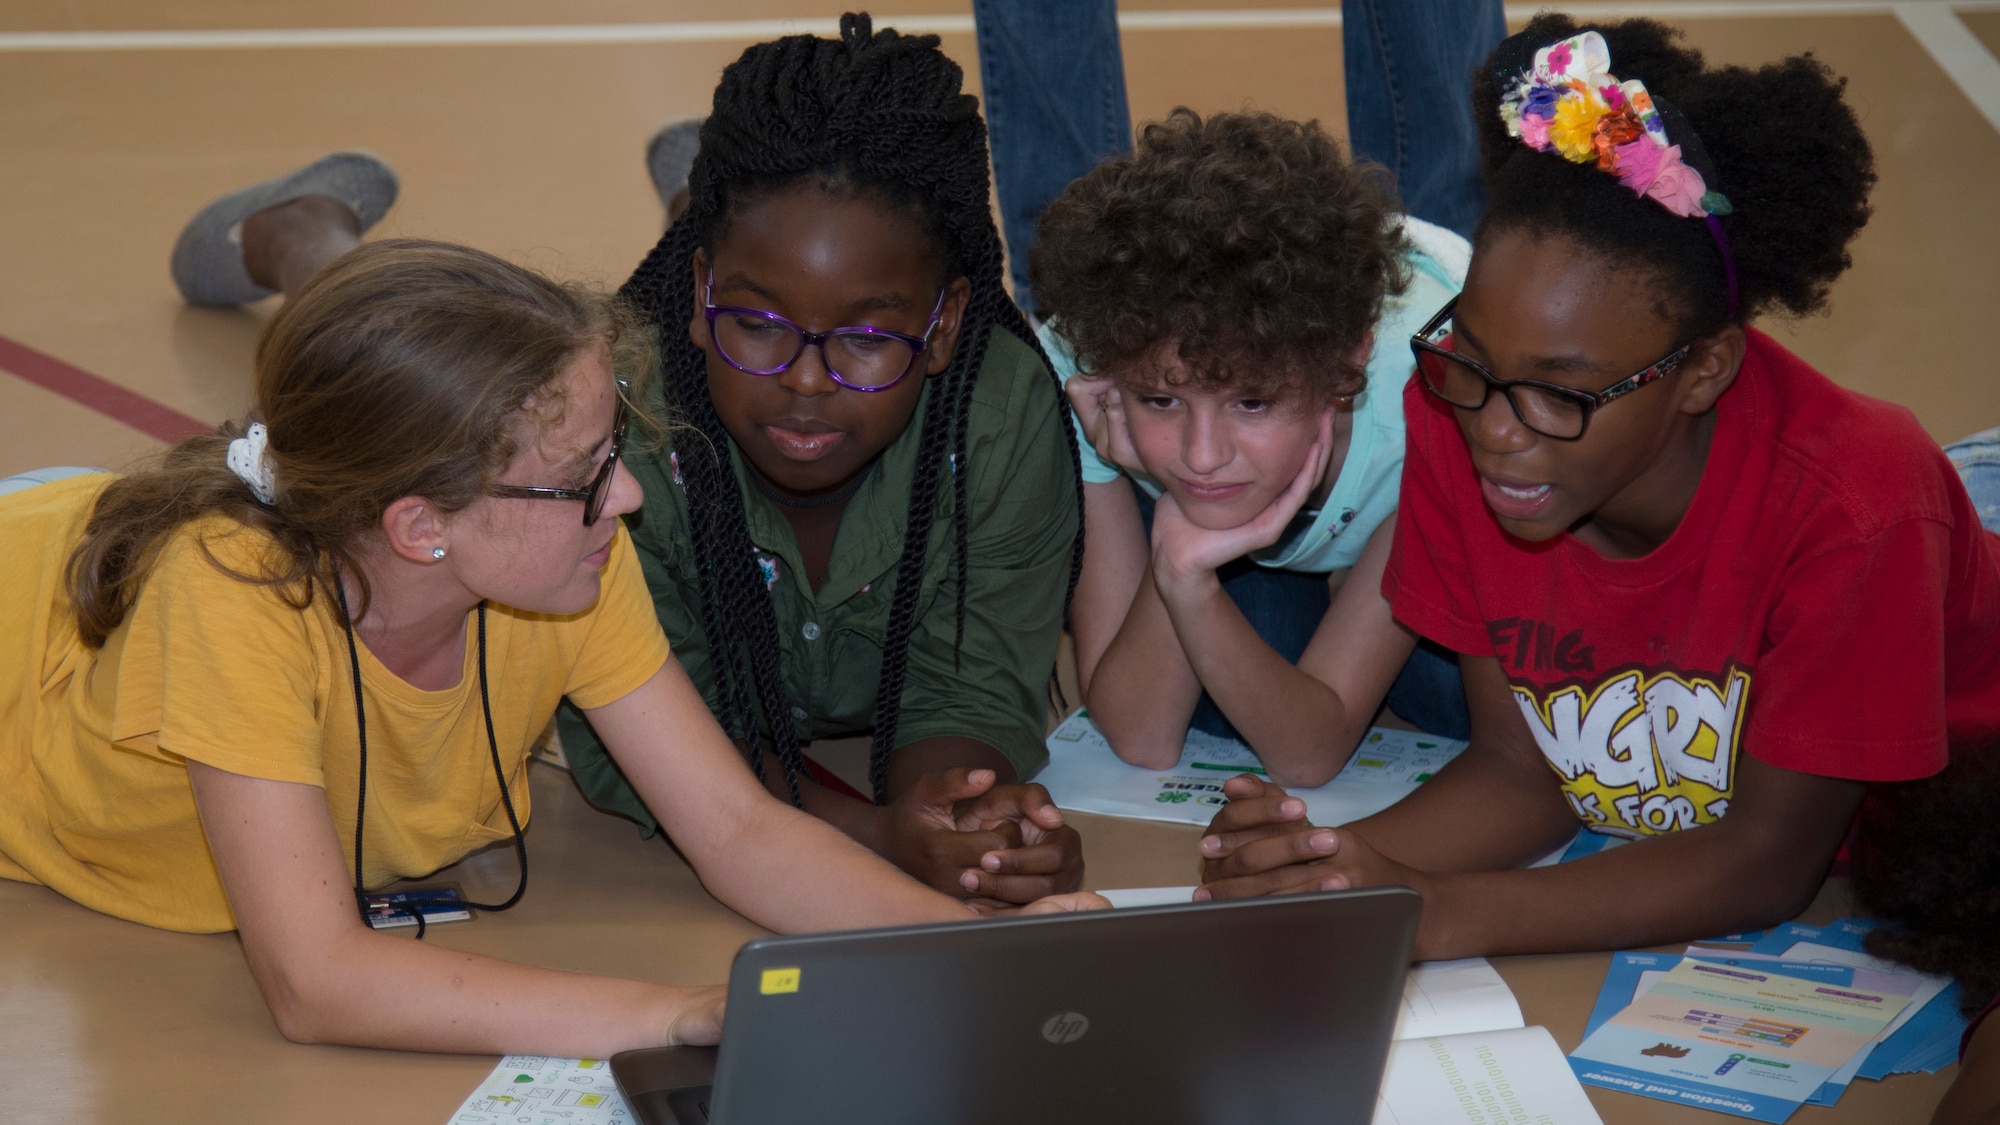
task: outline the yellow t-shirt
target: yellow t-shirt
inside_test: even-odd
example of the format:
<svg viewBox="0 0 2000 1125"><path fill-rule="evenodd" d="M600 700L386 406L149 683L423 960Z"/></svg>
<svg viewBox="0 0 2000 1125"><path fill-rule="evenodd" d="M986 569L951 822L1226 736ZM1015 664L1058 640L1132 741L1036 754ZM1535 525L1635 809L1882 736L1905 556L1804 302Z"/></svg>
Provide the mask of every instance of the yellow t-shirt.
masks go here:
<svg viewBox="0 0 2000 1125"><path fill-rule="evenodd" d="M287 603L280 589L231 578L202 551L239 573L258 574L267 537L218 516L187 525L168 542L127 616L100 650L82 646L63 587L63 565L107 476L53 482L0 499L0 716L0 877L41 883L93 909L153 926L193 933L235 927L196 809L184 762L192 759L231 773L321 787L345 855L352 855L359 759L347 637L323 591L303 611ZM364 880L370 887L434 871L511 834L494 777L481 711L475 614L468 614L463 677L447 691L416 690L360 649L369 748ZM526 761L563 695L588 708L606 705L642 685L669 656L629 539L621 527L594 606L563 618L488 606L488 660L494 728L516 813L527 820Z"/></svg>

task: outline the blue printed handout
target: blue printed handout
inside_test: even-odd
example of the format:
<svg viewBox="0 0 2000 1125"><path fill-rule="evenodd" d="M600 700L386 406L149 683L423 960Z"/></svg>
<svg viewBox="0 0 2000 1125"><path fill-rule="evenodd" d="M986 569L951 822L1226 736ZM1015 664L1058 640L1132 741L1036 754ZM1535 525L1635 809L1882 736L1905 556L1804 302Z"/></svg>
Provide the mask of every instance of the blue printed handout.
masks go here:
<svg viewBox="0 0 2000 1125"><path fill-rule="evenodd" d="M1771 1122L1782 1122L1870 1044L1910 998L1857 987L1852 967L1621 954L1622 968L1642 975L1629 1004L1617 1007L1610 981L1584 1041L1570 1058L1581 1081ZM1652 958L1654 967L1636 964L1632 958Z"/></svg>

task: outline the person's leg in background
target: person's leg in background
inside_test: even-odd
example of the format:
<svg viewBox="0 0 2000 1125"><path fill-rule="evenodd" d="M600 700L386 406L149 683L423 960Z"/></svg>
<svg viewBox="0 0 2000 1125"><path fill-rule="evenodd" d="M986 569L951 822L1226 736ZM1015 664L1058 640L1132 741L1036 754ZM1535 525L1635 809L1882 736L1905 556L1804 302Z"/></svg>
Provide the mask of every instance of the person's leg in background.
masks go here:
<svg viewBox="0 0 2000 1125"><path fill-rule="evenodd" d="M1990 530L2000 531L2000 426L1967 437L1944 447L1945 451L1958 471L1983 525Z"/></svg>
<svg viewBox="0 0 2000 1125"><path fill-rule="evenodd" d="M1133 143L1114 0L973 0L977 42L996 189L1016 302L1026 311L1036 311L1027 277L1027 253L1040 213L1057 194L1105 157L1130 150Z"/></svg>
<svg viewBox="0 0 2000 1125"><path fill-rule="evenodd" d="M296 290L327 263L359 245L361 237L392 207L400 187L392 169L378 157L359 149L333 153L299 169L225 194L207 205L181 230L169 264L176 285L188 303L207 306L237 305Z"/></svg>
<svg viewBox="0 0 2000 1125"><path fill-rule="evenodd" d="M1354 156L1378 162L1393 171L1407 213L1470 237L1485 206L1484 192L1478 177L1478 141L1472 118L1470 91L1473 70L1506 37L1501 0L1342 0L1345 83L1350 147Z"/></svg>

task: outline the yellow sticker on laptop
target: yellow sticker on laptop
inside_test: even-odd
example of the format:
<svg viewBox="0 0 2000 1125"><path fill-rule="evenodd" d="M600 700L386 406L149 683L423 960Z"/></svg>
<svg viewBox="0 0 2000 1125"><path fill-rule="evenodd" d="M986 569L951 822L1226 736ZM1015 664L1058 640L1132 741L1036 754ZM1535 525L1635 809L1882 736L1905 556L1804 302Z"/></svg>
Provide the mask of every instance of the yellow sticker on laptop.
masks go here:
<svg viewBox="0 0 2000 1125"><path fill-rule="evenodd" d="M760 991L763 995L770 995L795 993L799 990L801 970L797 967L765 969L761 972Z"/></svg>

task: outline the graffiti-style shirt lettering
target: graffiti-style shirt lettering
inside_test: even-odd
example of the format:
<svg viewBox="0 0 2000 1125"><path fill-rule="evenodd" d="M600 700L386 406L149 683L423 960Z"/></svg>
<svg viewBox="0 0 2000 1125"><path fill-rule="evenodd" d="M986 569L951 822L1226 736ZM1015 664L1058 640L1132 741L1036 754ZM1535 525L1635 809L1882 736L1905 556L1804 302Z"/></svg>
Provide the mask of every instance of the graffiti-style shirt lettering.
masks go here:
<svg viewBox="0 0 2000 1125"><path fill-rule="evenodd" d="M1716 679L1634 669L1588 686L1570 685L1538 697L1532 688L1515 685L1514 697L1544 756L1558 776L1573 811L1588 827L1631 838L1692 827L1722 818L1730 804L1735 766L1752 677L1738 668Z"/></svg>
<svg viewBox="0 0 2000 1125"><path fill-rule="evenodd" d="M1382 587L1399 622L1463 655L1482 677L1503 676L1525 731L1505 712L1485 718L1535 742L1579 821L1609 834L1647 836L1710 825L1740 803L1745 754L1764 765L1820 776L1882 782L1929 776L1945 764L1951 731L2000 730L2000 537L1984 529L1948 459L1907 410L1840 388L1752 326L1739 375L1714 408L1714 426L1700 483L1670 534L1642 555L1614 558L1567 531L1533 543L1510 535L1485 502L1480 471L1553 472L1554 461L1532 448L1505 455L1468 445L1462 414L1409 381L1403 394L1408 446L1393 550ZM1489 453L1508 468L1481 466Z"/></svg>

